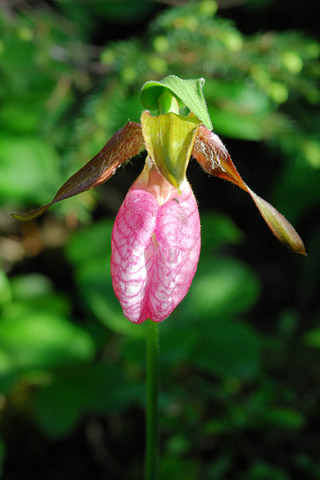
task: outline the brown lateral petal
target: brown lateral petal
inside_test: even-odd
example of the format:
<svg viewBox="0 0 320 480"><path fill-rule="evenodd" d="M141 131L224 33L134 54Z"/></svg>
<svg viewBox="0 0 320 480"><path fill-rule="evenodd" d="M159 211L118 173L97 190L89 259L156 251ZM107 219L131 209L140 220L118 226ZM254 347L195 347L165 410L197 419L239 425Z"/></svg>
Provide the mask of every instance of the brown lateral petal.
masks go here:
<svg viewBox="0 0 320 480"><path fill-rule="evenodd" d="M249 193L254 201L262 216L266 222L272 232L280 242L296 253L301 254L306 256L307 254L302 240L291 224L287 221L285 217L279 212L269 203L257 195L248 187L247 188Z"/></svg>
<svg viewBox="0 0 320 480"><path fill-rule="evenodd" d="M117 131L106 144L99 153L66 181L60 188L54 198L51 202L34 210L25 213L11 214L15 219L23 221L34 219L43 213L52 205L62 200L66 199L93 188L101 184L110 178L121 164L138 154L144 147L142 132L140 124L132 122L128 122L125 126Z"/></svg>
<svg viewBox="0 0 320 480"><path fill-rule="evenodd" d="M249 193L267 224L272 232L278 240L290 249L299 254L306 255L305 247L299 235L288 221L270 204L254 193L245 183L242 179L232 161L225 147L219 137L202 125L199 129L198 134L195 140L192 155L207 173L227 180L235 184L248 193Z"/></svg>
<svg viewBox="0 0 320 480"><path fill-rule="evenodd" d="M227 150L218 136L203 126L200 126L193 147L192 155L207 173L227 180L235 184L247 192L247 188L233 163Z"/></svg>

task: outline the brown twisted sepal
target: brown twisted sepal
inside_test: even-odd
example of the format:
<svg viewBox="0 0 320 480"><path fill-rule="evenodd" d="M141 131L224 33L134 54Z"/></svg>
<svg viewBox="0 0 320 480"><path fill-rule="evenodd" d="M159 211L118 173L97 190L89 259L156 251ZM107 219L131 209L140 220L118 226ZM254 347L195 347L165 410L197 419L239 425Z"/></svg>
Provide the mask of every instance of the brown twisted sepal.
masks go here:
<svg viewBox="0 0 320 480"><path fill-rule="evenodd" d="M15 213L11 215L16 219L22 221L27 221L36 218L46 211L50 206L60 201L71 197L91 189L101 184L109 179L116 171L119 166L139 153L144 147L144 143L140 124L132 122L128 122L125 126L117 131L106 144L97 155L96 155L62 185L51 202L36 209L23 213Z"/></svg>
<svg viewBox="0 0 320 480"><path fill-rule="evenodd" d="M277 239L287 247L296 253L307 255L304 245L302 240L291 224L287 221L283 215L276 210L273 206L253 192L242 179L233 163L227 150L218 136L203 126L201 126L196 137L193 148L192 155L206 172L212 175L228 180L247 192L252 198L260 212L270 229Z"/></svg>

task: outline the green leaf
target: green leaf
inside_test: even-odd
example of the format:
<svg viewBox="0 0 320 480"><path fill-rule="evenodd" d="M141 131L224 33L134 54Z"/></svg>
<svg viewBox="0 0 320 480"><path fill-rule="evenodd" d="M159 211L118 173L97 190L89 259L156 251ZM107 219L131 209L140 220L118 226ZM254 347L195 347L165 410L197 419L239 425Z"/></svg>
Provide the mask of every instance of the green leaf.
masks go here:
<svg viewBox="0 0 320 480"><path fill-rule="evenodd" d="M20 316L9 318L5 318L0 321L0 353L7 356L10 360L14 369L18 371L25 371L28 369L36 369L56 367L72 363L85 361L91 359L94 352L94 346L91 338L84 330L79 327L49 311L43 312L35 310L30 312L27 305L25 312L22 311Z"/></svg>
<svg viewBox="0 0 320 480"><path fill-rule="evenodd" d="M202 90L205 82L204 78L184 80L174 75L170 75L159 81L149 81L144 84L141 90L141 100L144 106L150 110L157 110L159 106L158 102L159 98L164 91L169 91L180 100L180 104L184 104L208 129L212 130L212 125L210 117L208 113L206 102Z"/></svg>
<svg viewBox="0 0 320 480"><path fill-rule="evenodd" d="M246 311L253 306L258 299L260 290L258 280L247 266L236 260L219 258L206 256L201 256L197 272L189 291L181 306L182 314L186 320L200 317L219 318L241 313Z"/></svg>
<svg viewBox="0 0 320 480"><path fill-rule="evenodd" d="M64 374L52 384L38 392L35 400L34 411L36 420L44 431L52 437L59 437L70 431L79 420L82 415L88 412L103 413L108 413L121 410L134 402L139 404L143 398L143 388L138 382L130 383L123 376L120 370L114 366L106 363L100 363L89 365L85 365Z"/></svg>
<svg viewBox="0 0 320 480"><path fill-rule="evenodd" d="M8 202L9 198L11 202L15 201L26 202L41 202L46 196L48 191L54 188L59 179L58 169L59 161L57 154L51 145L35 138L29 137L22 137L9 136L0 138L0 163L1 167L0 184L0 200Z"/></svg>
<svg viewBox="0 0 320 480"><path fill-rule="evenodd" d="M109 257L111 249L111 237L113 225L113 220L105 220L96 222L86 228L77 231L70 239L66 247L66 254L69 261L76 267L80 266L102 258Z"/></svg>
<svg viewBox="0 0 320 480"><path fill-rule="evenodd" d="M320 348L320 327L318 328L317 328L310 330L305 334L303 339L305 344L312 347L319 348Z"/></svg>
<svg viewBox="0 0 320 480"><path fill-rule="evenodd" d="M244 237L242 233L235 224L228 216L221 214L214 214L210 212L201 213L201 250L202 254L209 253L227 244L240 244L243 240Z"/></svg>
<svg viewBox="0 0 320 480"><path fill-rule="evenodd" d="M49 278L43 275L34 273L36 274L18 275L14 277L11 281L12 292L14 300L21 300L40 299L45 295L51 294L53 291L53 285Z"/></svg>
<svg viewBox="0 0 320 480"><path fill-rule="evenodd" d="M255 460L242 478L244 480L270 480L268 479L277 480L290 480L290 478L286 472L281 468L277 466L270 464L260 460Z"/></svg>
<svg viewBox="0 0 320 480"><path fill-rule="evenodd" d="M206 86L206 96L209 107L209 113L213 121L215 131L222 135L237 138L249 140L260 140L264 138L266 130L265 125L268 121L269 117L272 113L271 109L271 105L267 95L251 83L247 82L239 82L235 80L228 82L224 76L222 79L208 79Z"/></svg>
<svg viewBox="0 0 320 480"><path fill-rule="evenodd" d="M33 98L33 102L26 100L23 96L20 98L11 99L3 105L0 111L0 126L2 131L5 130L20 134L27 134L35 131L42 119L44 113L41 109L41 101L36 102Z"/></svg>
<svg viewBox="0 0 320 480"><path fill-rule="evenodd" d="M211 117L213 118L214 130L223 136L244 140L255 141L261 140L265 138L265 131L264 124L268 117L267 114L261 113L257 114L245 111L243 112L230 111L230 109L221 109L210 107L209 109Z"/></svg>
<svg viewBox="0 0 320 480"><path fill-rule="evenodd" d="M252 380L257 374L260 364L260 341L258 336L252 328L243 322L229 319L213 318L206 318L198 319L197 324L194 328L194 333L198 335L199 340L194 350L189 356L188 361L202 370L215 374L223 378L235 377L244 380Z"/></svg>
<svg viewBox="0 0 320 480"><path fill-rule="evenodd" d="M185 458L181 459L169 454L168 454L161 457L160 474L160 478L163 479L187 480L193 480L201 477L201 468L199 462L195 459L189 459Z"/></svg>
<svg viewBox="0 0 320 480"><path fill-rule="evenodd" d="M4 272L0 269L0 307L1 307L9 302L11 298L11 290L9 281L7 277Z"/></svg>
<svg viewBox="0 0 320 480"><path fill-rule="evenodd" d="M235 260L217 258L207 255L201 256L198 270L187 295L174 314L175 330L179 328L192 331L192 338L189 344L190 350L185 357L187 361L206 371L224 377L235 377L250 381L257 373L260 362L260 339L252 328L239 320L233 320L231 316L247 311L257 301L259 294L259 285L256 278L245 265ZM184 341L184 333L178 331L178 333Z"/></svg>
<svg viewBox="0 0 320 480"><path fill-rule="evenodd" d="M0 393L5 393L11 389L16 379L16 371L14 366L13 361L10 357L10 354L2 350L0 345Z"/></svg>
<svg viewBox="0 0 320 480"><path fill-rule="evenodd" d="M299 411L288 408L269 408L264 411L263 416L263 420L278 427L280 426L292 429L300 429L304 426L305 422L305 418Z"/></svg>
<svg viewBox="0 0 320 480"><path fill-rule="evenodd" d="M26 275L18 275L12 278L11 282L12 296L13 301L5 306L3 310L3 318L14 319L22 317L27 313L31 314L36 311L38 313L42 312L46 315L48 311L52 314L66 318L70 313L70 305L67 297L59 293L55 293L53 285L47 276L39 274L30 274Z"/></svg>

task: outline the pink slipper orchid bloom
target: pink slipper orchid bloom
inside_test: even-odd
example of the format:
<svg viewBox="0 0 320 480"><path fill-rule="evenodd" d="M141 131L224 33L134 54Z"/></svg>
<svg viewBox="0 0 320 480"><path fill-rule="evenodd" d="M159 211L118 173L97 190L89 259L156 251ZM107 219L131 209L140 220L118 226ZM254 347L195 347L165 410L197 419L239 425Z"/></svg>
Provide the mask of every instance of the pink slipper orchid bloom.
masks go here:
<svg viewBox="0 0 320 480"><path fill-rule="evenodd" d="M200 249L200 222L197 204L190 186L186 179L180 188L180 192L168 182L148 158L144 170L131 187L117 215L112 232L112 240L111 273L114 291L120 302L125 316L133 322L140 323L147 319L159 322L167 318L184 297L189 289L198 264Z"/></svg>
<svg viewBox="0 0 320 480"><path fill-rule="evenodd" d="M160 322L167 318L185 296L188 291L197 268L200 251L200 223L197 203L185 175L190 158L194 157L206 172L229 181L249 193L272 232L282 243L295 252L306 255L302 240L287 220L272 206L253 192L245 183L240 176L220 138L204 125L201 115L180 116L176 110L154 117L147 111L142 113L141 124L130 122L116 132L98 154L64 183L50 203L27 213L13 215L16 219L25 221L35 218L46 211L53 204L95 187L109 179L116 171L119 166L145 149L147 153L145 167L126 195L115 220L112 236L111 274L114 291L120 302L125 316L132 322L139 324L150 318L153 322Z"/></svg>

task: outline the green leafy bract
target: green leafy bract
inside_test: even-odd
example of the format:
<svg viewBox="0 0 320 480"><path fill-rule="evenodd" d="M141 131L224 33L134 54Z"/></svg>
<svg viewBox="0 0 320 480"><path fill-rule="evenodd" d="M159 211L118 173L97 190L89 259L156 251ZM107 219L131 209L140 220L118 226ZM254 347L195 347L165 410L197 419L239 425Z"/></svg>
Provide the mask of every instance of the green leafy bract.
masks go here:
<svg viewBox="0 0 320 480"><path fill-rule="evenodd" d="M144 106L150 110L154 110L159 109L158 100L162 93L166 90L170 91L178 100L181 106L186 105L208 129L212 130L213 128L208 112L206 102L202 90L205 82L204 78L184 80L174 75L170 75L159 81L149 81L144 84L141 90L141 100Z"/></svg>

